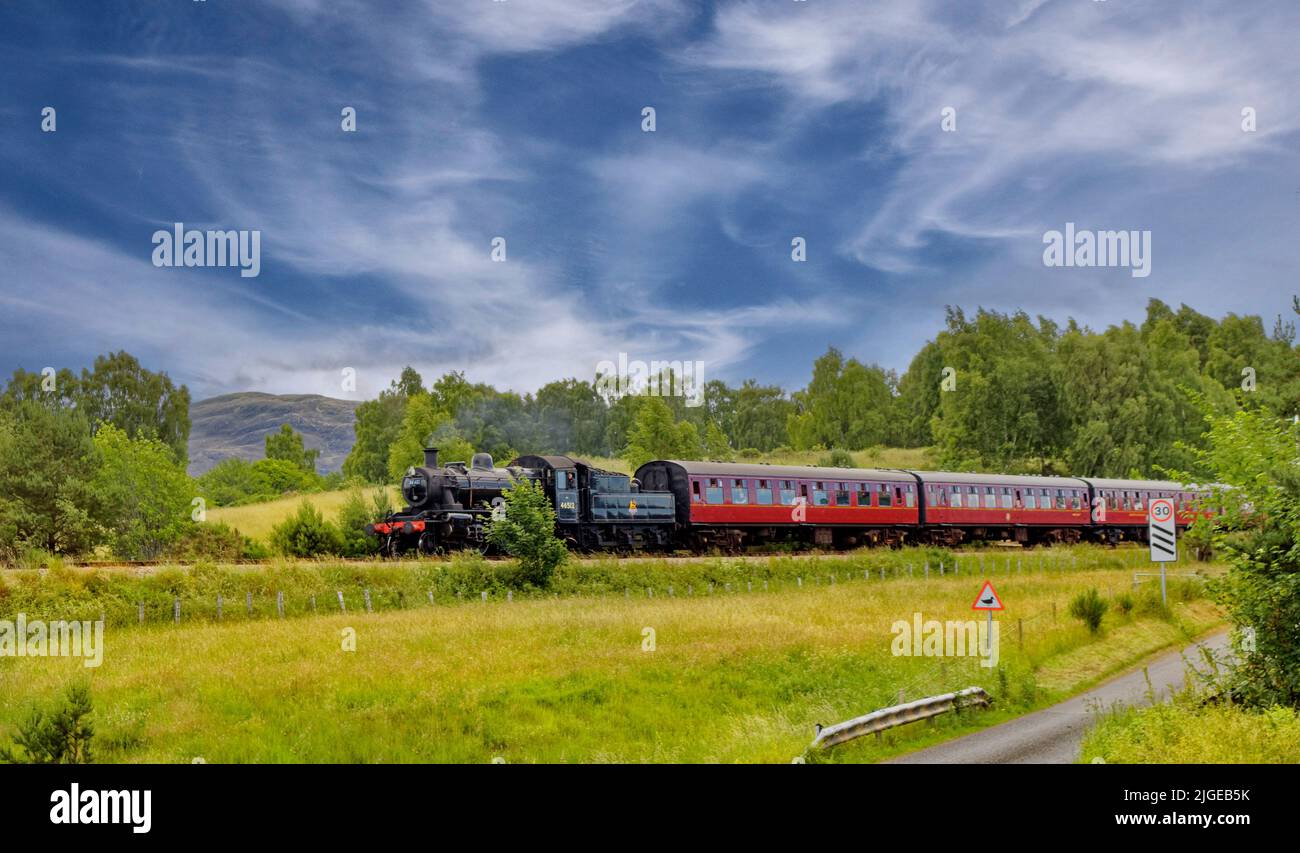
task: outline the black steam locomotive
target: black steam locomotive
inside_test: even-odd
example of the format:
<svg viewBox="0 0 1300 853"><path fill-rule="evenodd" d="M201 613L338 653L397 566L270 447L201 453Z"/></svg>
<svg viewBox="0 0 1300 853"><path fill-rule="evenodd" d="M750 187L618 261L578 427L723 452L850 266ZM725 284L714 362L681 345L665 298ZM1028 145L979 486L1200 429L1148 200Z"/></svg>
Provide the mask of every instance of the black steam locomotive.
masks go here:
<svg viewBox="0 0 1300 853"><path fill-rule="evenodd" d="M366 528L368 533L382 537L384 553L394 557L412 551L427 555L470 548L487 552L486 523L504 508L503 492L522 480L540 484L557 512L557 534L576 550L614 550L667 549L672 542L677 512L671 492L644 493L628 475L606 471L567 456L520 456L504 468L496 468L490 453L475 453L468 466L463 461L439 465L437 448L426 448L424 465L407 470L400 488L407 507Z"/></svg>

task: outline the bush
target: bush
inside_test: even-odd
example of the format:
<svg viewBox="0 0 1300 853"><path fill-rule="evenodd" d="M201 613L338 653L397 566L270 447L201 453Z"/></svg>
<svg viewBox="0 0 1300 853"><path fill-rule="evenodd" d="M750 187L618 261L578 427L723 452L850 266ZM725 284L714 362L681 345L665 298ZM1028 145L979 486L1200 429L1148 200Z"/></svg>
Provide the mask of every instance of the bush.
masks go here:
<svg viewBox="0 0 1300 853"><path fill-rule="evenodd" d="M740 459L756 459L761 458L762 452L756 448L749 447L739 450L737 454Z"/></svg>
<svg viewBox="0 0 1300 853"><path fill-rule="evenodd" d="M324 519L322 513L304 498L295 514L273 528L270 539L272 547L276 552L287 556L306 557L322 555L341 555L345 549L343 537L338 528Z"/></svg>
<svg viewBox="0 0 1300 853"><path fill-rule="evenodd" d="M1147 586L1138 596L1135 603L1134 612L1139 616L1151 616L1163 619L1170 619L1173 613L1165 604L1160 594L1158 582Z"/></svg>
<svg viewBox="0 0 1300 853"><path fill-rule="evenodd" d="M1068 611L1069 615L1084 622L1091 633L1095 634L1099 632L1103 617L1110 605L1103 599L1096 588L1091 588L1074 597L1069 604Z"/></svg>
<svg viewBox="0 0 1300 853"><path fill-rule="evenodd" d="M1132 613L1135 603L1133 594L1125 592L1116 594L1114 603L1117 611L1122 615L1127 617Z"/></svg>
<svg viewBox="0 0 1300 853"><path fill-rule="evenodd" d="M504 493L505 511L503 515L490 521L487 526L488 542L519 559L521 577L525 583L543 589L549 587L555 570L567 559L567 547L555 535L556 518L553 506L541 487L529 481L519 481Z"/></svg>
<svg viewBox="0 0 1300 853"><path fill-rule="evenodd" d="M246 536L223 522L202 522L189 525L178 539L167 550L165 556L170 559L186 561L209 560L219 562L228 562L263 559L270 556L268 549L260 543Z"/></svg>
<svg viewBox="0 0 1300 853"><path fill-rule="evenodd" d="M387 502L386 490L380 489L376 495L376 500L368 502L360 489L354 489L340 509L337 519L337 524L343 543L343 555L350 557L361 557L373 555L379 552L382 540L376 536L366 534L365 527L381 518L375 514L381 510L380 501Z"/></svg>
<svg viewBox="0 0 1300 853"><path fill-rule="evenodd" d="M89 690L85 685L73 685L68 689L63 702L48 712L36 707L20 726L12 747L0 747L0 763L21 764L86 764L92 761L93 726L87 718L94 711Z"/></svg>
<svg viewBox="0 0 1300 853"><path fill-rule="evenodd" d="M844 449L833 449L826 455L819 458L818 465L824 467L852 468L856 467L852 454Z"/></svg>

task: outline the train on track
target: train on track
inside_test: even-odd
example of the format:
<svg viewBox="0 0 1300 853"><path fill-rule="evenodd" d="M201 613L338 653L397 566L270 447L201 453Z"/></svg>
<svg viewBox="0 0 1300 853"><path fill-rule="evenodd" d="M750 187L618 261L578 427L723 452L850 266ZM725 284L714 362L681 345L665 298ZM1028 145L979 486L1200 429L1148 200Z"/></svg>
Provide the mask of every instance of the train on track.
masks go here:
<svg viewBox="0 0 1300 853"><path fill-rule="evenodd" d="M487 551L486 525L503 504L503 493L519 481L538 483L556 510L556 534L577 551L738 551L754 545L791 543L838 549L870 545L938 544L951 546L971 541L1011 541L1027 547L1056 543L1146 541L1148 503L1158 497L1172 500L1180 529L1207 511L1208 489L1167 481L1109 479L662 460L647 462L631 477L567 456L521 455L501 469L486 452L475 454L470 462L439 464L437 448L426 448L423 466L409 468L400 484L406 507L366 529L382 540L384 553L394 557L411 551L428 554L471 548Z"/></svg>

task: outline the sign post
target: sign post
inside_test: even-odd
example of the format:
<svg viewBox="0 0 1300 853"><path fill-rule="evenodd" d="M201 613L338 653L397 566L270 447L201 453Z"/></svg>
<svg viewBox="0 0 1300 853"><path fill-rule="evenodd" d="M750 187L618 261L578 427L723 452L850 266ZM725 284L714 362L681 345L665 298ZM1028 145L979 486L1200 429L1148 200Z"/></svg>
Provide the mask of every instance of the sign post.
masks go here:
<svg viewBox="0 0 1300 853"><path fill-rule="evenodd" d="M990 581L986 581L972 606L972 610L986 610L988 617L988 637L991 644L993 635L993 610L1003 610L1004 606Z"/></svg>
<svg viewBox="0 0 1300 853"><path fill-rule="evenodd" d="M1162 603L1167 606L1166 563L1177 561L1176 525L1175 510L1172 500L1165 498L1157 498L1150 501L1148 509L1149 526L1148 535L1151 561L1161 563L1161 585Z"/></svg>

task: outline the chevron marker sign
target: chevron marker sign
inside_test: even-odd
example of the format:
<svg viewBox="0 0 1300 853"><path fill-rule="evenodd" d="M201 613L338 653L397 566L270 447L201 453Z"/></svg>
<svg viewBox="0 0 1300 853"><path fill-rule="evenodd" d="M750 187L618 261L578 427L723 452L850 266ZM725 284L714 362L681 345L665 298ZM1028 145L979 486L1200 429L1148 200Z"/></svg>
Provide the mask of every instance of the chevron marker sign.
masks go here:
<svg viewBox="0 0 1300 853"><path fill-rule="evenodd" d="M1165 562L1177 562L1176 523L1174 506L1171 500L1162 498L1150 500L1148 515L1149 519L1149 541L1151 562Z"/></svg>

